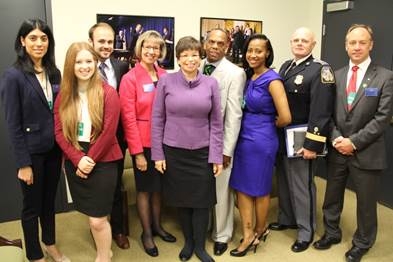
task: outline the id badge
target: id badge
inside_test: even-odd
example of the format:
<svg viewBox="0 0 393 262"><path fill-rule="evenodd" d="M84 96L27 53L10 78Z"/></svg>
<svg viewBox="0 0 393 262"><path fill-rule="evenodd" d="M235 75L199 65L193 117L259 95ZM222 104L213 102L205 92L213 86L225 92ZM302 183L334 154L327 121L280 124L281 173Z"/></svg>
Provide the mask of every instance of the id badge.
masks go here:
<svg viewBox="0 0 393 262"><path fill-rule="evenodd" d="M366 89L365 87L365 96L368 97L377 97L378 95L378 88L371 87L367 87Z"/></svg>
<svg viewBox="0 0 393 262"><path fill-rule="evenodd" d="M152 92L154 89L154 84L152 83L148 84L144 84L143 87L144 92Z"/></svg>
<svg viewBox="0 0 393 262"><path fill-rule="evenodd" d="M77 128L78 130L78 136L83 136L84 123L82 122L78 122Z"/></svg>

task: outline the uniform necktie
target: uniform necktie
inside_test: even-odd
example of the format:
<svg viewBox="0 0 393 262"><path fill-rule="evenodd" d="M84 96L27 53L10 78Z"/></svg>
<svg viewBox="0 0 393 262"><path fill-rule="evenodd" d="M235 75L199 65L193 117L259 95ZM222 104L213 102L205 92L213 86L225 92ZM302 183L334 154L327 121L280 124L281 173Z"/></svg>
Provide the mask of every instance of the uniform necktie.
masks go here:
<svg viewBox="0 0 393 262"><path fill-rule="evenodd" d="M208 75L210 76L215 69L215 66L211 64L206 64L203 69L203 74Z"/></svg>
<svg viewBox="0 0 393 262"><path fill-rule="evenodd" d="M287 69L286 68L285 75L287 75L287 73L295 67L296 67L296 63L294 60Z"/></svg>
<svg viewBox="0 0 393 262"><path fill-rule="evenodd" d="M105 63L101 63L99 66L99 67L100 74L102 78L106 83L108 79L107 80L107 76L105 72L106 65Z"/></svg>
<svg viewBox="0 0 393 262"><path fill-rule="evenodd" d="M347 98L347 106L348 110L350 110L352 106L352 104L355 98L356 94L356 88L357 74L357 70L360 68L356 65L351 68L352 69L352 73L348 86L346 90Z"/></svg>

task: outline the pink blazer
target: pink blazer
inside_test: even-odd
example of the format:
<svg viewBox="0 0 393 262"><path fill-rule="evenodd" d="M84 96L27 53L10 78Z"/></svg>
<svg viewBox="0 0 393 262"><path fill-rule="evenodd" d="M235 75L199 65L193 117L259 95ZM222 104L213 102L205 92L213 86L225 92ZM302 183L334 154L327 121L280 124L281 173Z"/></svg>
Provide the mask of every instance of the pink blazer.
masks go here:
<svg viewBox="0 0 393 262"><path fill-rule="evenodd" d="M120 85L120 91L121 119L125 136L130 154L134 155L143 152L143 147L150 148L151 146L151 121L152 107L156 90L151 78L146 70L138 62L135 67L131 69L128 73L123 76ZM167 72L157 66L155 68L159 77Z"/></svg>

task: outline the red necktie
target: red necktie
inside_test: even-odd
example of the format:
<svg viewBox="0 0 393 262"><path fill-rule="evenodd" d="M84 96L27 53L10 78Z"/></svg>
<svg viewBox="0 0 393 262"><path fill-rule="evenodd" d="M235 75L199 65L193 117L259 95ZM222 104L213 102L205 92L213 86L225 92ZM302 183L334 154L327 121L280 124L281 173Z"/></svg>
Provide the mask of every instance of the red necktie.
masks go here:
<svg viewBox="0 0 393 262"><path fill-rule="evenodd" d="M349 111L355 98L356 94L356 88L357 74L357 70L360 68L356 65L352 67L352 75L349 82L348 86L346 90L347 98L347 105Z"/></svg>

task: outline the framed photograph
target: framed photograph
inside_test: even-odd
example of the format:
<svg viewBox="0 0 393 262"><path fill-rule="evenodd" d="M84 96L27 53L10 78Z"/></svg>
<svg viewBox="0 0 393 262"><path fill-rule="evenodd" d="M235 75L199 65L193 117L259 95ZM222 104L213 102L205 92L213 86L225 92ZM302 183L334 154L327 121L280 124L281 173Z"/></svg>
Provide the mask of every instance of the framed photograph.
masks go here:
<svg viewBox="0 0 393 262"><path fill-rule="evenodd" d="M226 54L227 59L240 66L242 65L242 52L243 46L245 42L248 37L255 33L262 33L262 28L263 24L262 21L245 20L222 18L218 18L200 17L200 39L202 43L205 40L208 32L212 29L217 28L221 28L227 31L227 32L230 37L230 44Z"/></svg>
<svg viewBox="0 0 393 262"><path fill-rule="evenodd" d="M148 30L157 30L162 36L166 44L167 52L165 59L159 65L165 69L174 69L174 17L139 16L129 15L101 14L97 14L97 22L105 22L112 26L115 32L115 40L113 56L118 59L128 61L132 67L136 64L136 59L134 55L134 48L139 35Z"/></svg>

